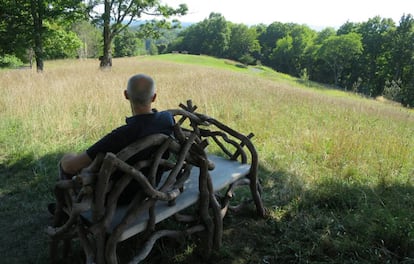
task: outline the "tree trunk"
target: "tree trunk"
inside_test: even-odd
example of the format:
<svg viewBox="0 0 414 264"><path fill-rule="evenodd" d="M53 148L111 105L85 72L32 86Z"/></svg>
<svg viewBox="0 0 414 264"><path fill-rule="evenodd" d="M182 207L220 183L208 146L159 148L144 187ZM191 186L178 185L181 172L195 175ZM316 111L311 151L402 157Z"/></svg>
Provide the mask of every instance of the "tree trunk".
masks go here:
<svg viewBox="0 0 414 264"><path fill-rule="evenodd" d="M35 44L34 50L36 62L37 72L42 72L43 70L43 39L42 41L43 33L43 4L41 0L32 0L30 1L31 7L31 14L33 18L33 32L34 46Z"/></svg>
<svg viewBox="0 0 414 264"><path fill-rule="evenodd" d="M111 67L112 65L112 58L111 45L112 39L110 27L110 20L111 4L109 0L105 0L105 9L103 17L104 23L103 36L104 40L103 51L103 55L100 59L100 67L102 68L107 67Z"/></svg>

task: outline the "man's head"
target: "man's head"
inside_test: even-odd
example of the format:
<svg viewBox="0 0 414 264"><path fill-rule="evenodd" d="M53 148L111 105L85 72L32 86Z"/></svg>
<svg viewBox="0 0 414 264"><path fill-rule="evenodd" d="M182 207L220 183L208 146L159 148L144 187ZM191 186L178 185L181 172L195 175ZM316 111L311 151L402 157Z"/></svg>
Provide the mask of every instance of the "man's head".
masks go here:
<svg viewBox="0 0 414 264"><path fill-rule="evenodd" d="M138 74L133 76L129 79L125 93L126 98L130 101L132 105L137 106L150 106L155 99L156 95L155 84L154 80L150 77L144 74Z"/></svg>

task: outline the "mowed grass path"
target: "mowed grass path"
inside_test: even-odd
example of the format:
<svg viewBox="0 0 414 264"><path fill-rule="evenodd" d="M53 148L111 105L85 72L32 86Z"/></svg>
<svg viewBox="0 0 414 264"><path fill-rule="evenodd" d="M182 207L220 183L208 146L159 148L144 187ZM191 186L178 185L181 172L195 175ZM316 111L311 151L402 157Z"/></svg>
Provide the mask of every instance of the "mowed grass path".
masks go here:
<svg viewBox="0 0 414 264"><path fill-rule="evenodd" d="M180 102L192 99L200 111L218 119L241 132L255 134L253 141L259 152L264 191L263 197L270 214L268 219L251 218L255 211L226 218L223 248L212 257L213 263L306 263L319 262L342 263L383 263L389 261L414 262L414 111L311 84L304 86L294 78L273 72L266 68L239 68L233 62L205 57L180 54L121 59L115 59L112 70L100 71L96 60L47 61L45 73L41 74L30 71L12 70L0 71L0 246L1 263L48 263L48 240L42 229L51 222L45 205L53 199L51 190L56 178L58 160L63 153L81 151L114 128L124 123L125 116L130 116L129 106L121 94L130 75L142 72L153 76L157 83L158 97L155 107L159 109L176 108ZM195 241L189 241L189 247L172 248L161 243L152 257L152 263L164 262L191 263L199 262Z"/></svg>

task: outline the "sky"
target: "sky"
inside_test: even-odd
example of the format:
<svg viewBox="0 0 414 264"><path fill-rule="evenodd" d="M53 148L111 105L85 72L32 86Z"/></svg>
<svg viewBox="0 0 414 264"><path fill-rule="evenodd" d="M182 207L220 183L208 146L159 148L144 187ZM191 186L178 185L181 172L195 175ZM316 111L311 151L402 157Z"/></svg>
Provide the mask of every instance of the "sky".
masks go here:
<svg viewBox="0 0 414 264"><path fill-rule="evenodd" d="M183 22L198 22L207 18L211 12L221 13L227 21L249 25L253 25L262 23L267 25L274 22L305 24L315 29L322 29L328 27L338 28L346 22L366 22L370 18L377 16L384 18L391 18L398 25L399 21L403 14L410 14L414 15L414 0L162 0L162 2L176 8L181 3L187 4L189 10L187 15L178 19Z"/></svg>

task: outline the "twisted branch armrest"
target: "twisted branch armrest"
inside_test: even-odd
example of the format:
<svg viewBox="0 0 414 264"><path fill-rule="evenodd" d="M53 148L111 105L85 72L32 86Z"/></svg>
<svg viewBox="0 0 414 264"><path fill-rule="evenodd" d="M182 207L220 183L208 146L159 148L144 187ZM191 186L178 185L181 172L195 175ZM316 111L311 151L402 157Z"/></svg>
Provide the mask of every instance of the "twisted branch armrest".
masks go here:
<svg viewBox="0 0 414 264"><path fill-rule="evenodd" d="M143 173L130 165L116 157L113 153L107 153L105 159L113 163L113 165L131 176L142 186L142 190L151 198L159 200L168 201L176 198L180 194L180 190L177 188L164 192L158 190L154 188L145 175L141 174Z"/></svg>

